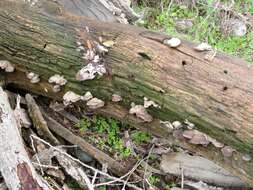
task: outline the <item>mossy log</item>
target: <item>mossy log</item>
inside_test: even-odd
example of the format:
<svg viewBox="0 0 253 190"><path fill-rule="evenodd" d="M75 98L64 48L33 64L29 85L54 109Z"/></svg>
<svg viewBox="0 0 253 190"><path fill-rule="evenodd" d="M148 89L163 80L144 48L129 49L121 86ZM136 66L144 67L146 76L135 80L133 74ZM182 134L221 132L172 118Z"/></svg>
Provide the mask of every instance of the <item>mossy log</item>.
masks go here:
<svg viewBox="0 0 253 190"><path fill-rule="evenodd" d="M50 5L51 16L34 8L31 9L25 6L5 1L0 1L0 59L10 61L15 67L15 72L9 73L1 72L1 81L8 85L58 100L62 100L63 94L70 90L83 95L86 91L91 91L93 95L105 101L105 107L97 110L98 113L111 116L138 127L143 130L149 130L153 135L170 138L173 143L187 148L214 161L253 186L253 160L246 162L240 157L246 153L253 156L253 68L245 61L219 53L211 61L205 60L206 52L198 52L194 50L195 44L184 41L178 48L171 48L161 43L168 36L148 31L144 29L122 24L101 22L73 15L61 9L57 9L56 5ZM208 146L207 148L190 145L186 141L176 139L164 128L160 126L159 120L168 121L183 121L187 119L195 124L197 129L222 142L235 148L237 151L232 158L225 159L217 148ZM76 80L76 74L86 63L81 52L77 51L77 43L81 40L86 44L87 40L98 42L100 37L105 40L112 40L116 43L104 56L107 74L97 78L80 82ZM147 109L154 119L151 123L145 123L128 113L131 102L143 105L143 97L147 97L159 104L160 108ZM59 93L53 92L52 85L48 83L48 78L56 74L64 75L68 82ZM40 74L40 83L32 84L25 74L30 72ZM115 93L121 95L123 99L120 103L111 103L111 96ZM89 33L84 29L89 27Z"/></svg>

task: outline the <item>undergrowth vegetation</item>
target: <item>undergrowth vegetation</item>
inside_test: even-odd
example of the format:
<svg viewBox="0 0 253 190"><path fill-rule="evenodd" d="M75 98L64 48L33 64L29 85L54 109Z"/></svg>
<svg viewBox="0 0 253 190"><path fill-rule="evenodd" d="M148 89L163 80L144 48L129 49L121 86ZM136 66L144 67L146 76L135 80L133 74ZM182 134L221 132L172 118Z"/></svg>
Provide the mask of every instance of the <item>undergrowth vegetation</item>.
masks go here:
<svg viewBox="0 0 253 190"><path fill-rule="evenodd" d="M234 1L230 0L229 1L207 0L190 1L186 0L160 0L156 1L146 0L137 0L135 3L136 11L142 14L143 16L142 22L137 23L143 26L150 29L167 33L168 34L196 42L206 42L208 43L217 49L225 52L229 54L241 57L252 63L253 61L253 32L252 28L253 24L253 1L251 0ZM246 35L239 36L233 35L231 31L231 26L234 19L236 19L245 22L247 29Z"/></svg>
<svg viewBox="0 0 253 190"><path fill-rule="evenodd" d="M109 119L102 117L96 116L98 117L90 118L85 118L81 120L75 126L79 131L79 132L84 134L88 134L88 137L91 142L97 144L100 149L103 150L107 151L113 154L120 159L123 158L130 156L132 154L131 149L127 148L123 139L125 138L124 135L124 131L128 130L131 127L127 126L123 126L122 124L115 120L110 118ZM151 140L151 136L147 133L138 131L132 131L131 134L131 138L133 142L139 145L142 143L147 143Z"/></svg>

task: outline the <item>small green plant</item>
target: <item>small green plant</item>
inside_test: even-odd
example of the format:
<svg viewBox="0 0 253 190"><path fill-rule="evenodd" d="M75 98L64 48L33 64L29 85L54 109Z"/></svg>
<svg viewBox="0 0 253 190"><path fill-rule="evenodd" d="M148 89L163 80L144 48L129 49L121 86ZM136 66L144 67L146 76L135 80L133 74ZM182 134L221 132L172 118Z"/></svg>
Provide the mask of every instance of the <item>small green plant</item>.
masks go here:
<svg viewBox="0 0 253 190"><path fill-rule="evenodd" d="M160 180L157 176L151 175L150 175L148 179L149 183L154 186L159 182L160 182Z"/></svg>
<svg viewBox="0 0 253 190"><path fill-rule="evenodd" d="M134 142L138 144L144 143L150 141L151 139L151 135L145 132L138 132L140 131L133 133L131 136Z"/></svg>
<svg viewBox="0 0 253 190"><path fill-rule="evenodd" d="M85 118L83 119L82 119L78 122L80 123L78 123L74 126L79 129L81 133L82 132L85 132L91 125L91 123L89 119Z"/></svg>
<svg viewBox="0 0 253 190"><path fill-rule="evenodd" d="M78 123L77 127L83 130L87 130L88 129L97 134L96 137L90 136L89 139L94 143L96 143L101 150L107 150L110 152L117 152L120 157L126 157L131 155L131 151L129 148L125 147L124 143L121 139L119 133L120 135L120 126L119 122L113 119L107 119L99 116L94 119L89 121L84 120L83 122Z"/></svg>

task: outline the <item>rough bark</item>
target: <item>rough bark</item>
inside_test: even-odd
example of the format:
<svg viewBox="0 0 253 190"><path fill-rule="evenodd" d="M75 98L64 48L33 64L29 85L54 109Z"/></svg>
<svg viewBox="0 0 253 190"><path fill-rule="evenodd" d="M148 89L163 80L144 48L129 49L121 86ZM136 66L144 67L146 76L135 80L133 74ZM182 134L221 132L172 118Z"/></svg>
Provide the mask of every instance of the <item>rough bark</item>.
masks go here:
<svg viewBox="0 0 253 190"><path fill-rule="evenodd" d="M6 93L0 87L0 149L0 171L5 181L7 187L11 190L43 190L51 189L47 185L36 173L30 161L22 142L21 136L20 135L18 129L20 127L16 120L13 112L8 101L8 97Z"/></svg>
<svg viewBox="0 0 253 190"><path fill-rule="evenodd" d="M106 106L97 112L114 117L148 131L158 136L165 136L172 139L173 143L179 144L213 160L252 185L253 181L253 161L245 162L240 158L243 153L253 154L253 67L241 60L218 53L212 61L205 60L205 52L197 52L193 49L194 45L185 41L177 48L170 48L161 43L164 38L169 38L168 36L151 32L132 26L101 22L73 15L64 11L52 11L54 17L46 15L19 5L4 2L0 2L0 58L8 60L17 67L14 73L0 74L6 84L49 97L60 100L66 91L71 90L79 94L83 94L87 91L91 91L93 95L106 101ZM197 129L226 144L234 147L238 152L229 161L224 159L219 150L212 147L205 148L191 145L184 141L177 141L170 135L166 129L160 126L159 120L184 120L187 119L196 124ZM82 66L86 64L82 54L76 50L76 42L82 40L86 43L86 40L99 41L100 35L106 40L112 40L116 43L104 57L108 73L102 77L87 81L80 82L75 79L75 75ZM158 103L162 108L153 108L147 111L156 119L151 123L144 123L127 113L131 102L142 104L144 96ZM47 82L49 77L55 74L64 75L68 82L60 93L54 93L51 85ZM32 71L40 75L41 81L37 84L30 83L25 74ZM119 94L124 98L121 103L111 103L111 95L115 93ZM90 29L90 33L85 32L86 25ZM80 39L80 30L82 34L82 39Z"/></svg>

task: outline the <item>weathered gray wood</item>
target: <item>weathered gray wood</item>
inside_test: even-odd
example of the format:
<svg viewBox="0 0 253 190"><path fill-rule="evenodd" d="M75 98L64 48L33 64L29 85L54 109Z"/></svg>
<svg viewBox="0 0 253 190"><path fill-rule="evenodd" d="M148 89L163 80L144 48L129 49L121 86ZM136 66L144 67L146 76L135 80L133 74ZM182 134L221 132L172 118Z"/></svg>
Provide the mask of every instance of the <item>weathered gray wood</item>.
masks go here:
<svg viewBox="0 0 253 190"><path fill-rule="evenodd" d="M180 177L182 174L186 177L191 179L203 181L211 184L215 184L218 186L235 187L242 188L240 187L245 187L245 183L242 181L237 177L233 176L228 172L222 168L210 161L202 157L198 156L191 156L187 154L181 153L170 153L162 156L160 167L163 172Z"/></svg>
<svg viewBox="0 0 253 190"><path fill-rule="evenodd" d="M24 146L20 135L18 129L20 127L15 118L13 111L10 106L8 100L8 96L0 86L0 153L1 151L0 158L0 171L4 179L7 186L10 190L18 190L16 189L25 190L31 189L42 190L50 190L49 186L37 175L30 161Z"/></svg>

